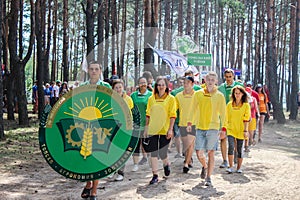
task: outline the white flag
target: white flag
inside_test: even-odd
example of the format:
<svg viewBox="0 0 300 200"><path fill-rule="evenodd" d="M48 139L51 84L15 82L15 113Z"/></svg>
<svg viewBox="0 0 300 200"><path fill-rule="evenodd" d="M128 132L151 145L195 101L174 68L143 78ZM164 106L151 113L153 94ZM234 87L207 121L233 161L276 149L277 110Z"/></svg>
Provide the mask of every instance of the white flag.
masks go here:
<svg viewBox="0 0 300 200"><path fill-rule="evenodd" d="M187 63L187 58L180 54L176 52L171 51L159 50L154 48L149 45L157 55L161 57L161 59L165 61L171 68L175 73L181 76L183 76L186 70L192 70L195 76L198 72L198 70L193 66L189 66Z"/></svg>
<svg viewBox="0 0 300 200"><path fill-rule="evenodd" d="M84 55L82 63L81 68L84 72L88 73L88 65L86 55Z"/></svg>

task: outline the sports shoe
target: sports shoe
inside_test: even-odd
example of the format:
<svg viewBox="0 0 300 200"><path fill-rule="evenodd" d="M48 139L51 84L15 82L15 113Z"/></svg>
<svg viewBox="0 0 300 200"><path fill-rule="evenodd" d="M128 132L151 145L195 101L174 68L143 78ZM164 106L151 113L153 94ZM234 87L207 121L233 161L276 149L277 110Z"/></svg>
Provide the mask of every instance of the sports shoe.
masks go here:
<svg viewBox="0 0 300 200"><path fill-rule="evenodd" d="M158 182L158 175L153 175L153 176L149 184L154 184Z"/></svg>
<svg viewBox="0 0 300 200"><path fill-rule="evenodd" d="M212 185L211 180L210 176L209 178L208 176L205 180L205 184L203 185L207 186L211 186Z"/></svg>
<svg viewBox="0 0 300 200"><path fill-rule="evenodd" d="M236 173L242 173L242 171L243 170L240 169L236 170Z"/></svg>
<svg viewBox="0 0 300 200"><path fill-rule="evenodd" d="M106 177L109 179L113 179L113 178L115 174L116 173L113 173L108 176Z"/></svg>
<svg viewBox="0 0 300 200"><path fill-rule="evenodd" d="M259 137L258 142L259 143L263 142L262 141Z"/></svg>
<svg viewBox="0 0 300 200"><path fill-rule="evenodd" d="M205 179L206 177L207 171L208 170L203 167L202 168L202 169L202 170L200 175L201 179Z"/></svg>
<svg viewBox="0 0 300 200"><path fill-rule="evenodd" d="M165 176L169 176L170 174L170 169L169 165L165 165L167 166L164 166L164 172Z"/></svg>
<svg viewBox="0 0 300 200"><path fill-rule="evenodd" d="M224 160L220 166L220 168L228 168L228 164L227 160Z"/></svg>
<svg viewBox="0 0 300 200"><path fill-rule="evenodd" d="M182 158L184 157L179 154L181 153L177 153L174 157L175 158Z"/></svg>
<svg viewBox="0 0 300 200"><path fill-rule="evenodd" d="M183 173L188 173L189 169L189 167L185 167L184 165L183 169Z"/></svg>
<svg viewBox="0 0 300 200"><path fill-rule="evenodd" d="M118 174L118 175L115 179L115 181L123 181L124 177L123 175Z"/></svg>
<svg viewBox="0 0 300 200"><path fill-rule="evenodd" d="M248 152L246 153L250 152L250 150L248 146L245 146L245 148L244 152Z"/></svg>
<svg viewBox="0 0 300 200"><path fill-rule="evenodd" d="M234 172L235 171L231 168L227 168L226 171L227 172L230 174Z"/></svg>
<svg viewBox="0 0 300 200"><path fill-rule="evenodd" d="M147 158L145 157L144 157L139 161L138 165L143 165L147 162Z"/></svg>
<svg viewBox="0 0 300 200"><path fill-rule="evenodd" d="M139 168L137 164L134 164L132 170L130 171L134 172L138 171Z"/></svg>

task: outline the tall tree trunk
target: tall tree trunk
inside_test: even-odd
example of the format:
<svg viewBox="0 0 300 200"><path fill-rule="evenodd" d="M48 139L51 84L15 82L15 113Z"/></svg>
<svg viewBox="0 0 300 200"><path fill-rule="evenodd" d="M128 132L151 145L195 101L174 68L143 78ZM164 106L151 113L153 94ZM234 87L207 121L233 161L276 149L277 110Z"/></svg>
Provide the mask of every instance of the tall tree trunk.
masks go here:
<svg viewBox="0 0 300 200"><path fill-rule="evenodd" d="M18 54L17 43L18 25L18 21L19 11L21 17L23 6L20 5L20 1L11 1L11 7L9 23L9 47L11 68L12 74L10 78L14 79L12 81L17 87L12 87L14 92L16 92L18 111L19 124L22 125L28 126L29 124L27 106L26 90L25 81L25 66L31 56L34 40L34 13L33 0L30 1L31 5L31 28L30 39L27 53L25 57L22 57L23 53L23 48L22 43L23 45L22 36L19 40L19 52ZM23 23L20 23L19 31L22 31L22 27Z"/></svg>
<svg viewBox="0 0 300 200"><path fill-rule="evenodd" d="M250 1L248 9L248 23L247 40L247 48L246 52L247 56L247 64L246 62L247 67L246 80L253 80L253 76L251 76L252 61L252 35L253 17L253 5L252 1Z"/></svg>
<svg viewBox="0 0 300 200"><path fill-rule="evenodd" d="M139 51L138 44L138 36L139 18L139 0L135 0L135 6L134 11L135 9L134 20L134 69L135 85L137 85L137 81L139 77L139 72L138 67L139 69L138 62L139 58L138 51Z"/></svg>
<svg viewBox="0 0 300 200"><path fill-rule="evenodd" d="M117 64L115 55L117 47L115 46L119 44L116 44L117 32L117 4L116 0L112 0L111 11L111 26L112 30L111 45L111 58L112 74L116 74L116 66Z"/></svg>
<svg viewBox="0 0 300 200"><path fill-rule="evenodd" d="M37 53L37 75L38 85L37 83L38 89L38 114L40 119L44 106L44 98L43 81L44 75L43 77L44 71L45 59L44 55L45 51L44 52L45 46L45 38L43 37L45 30L43 25L42 24L44 21L45 16L43 11L41 10L45 7L41 5L44 3L42 0L36 0L35 7L35 29Z"/></svg>
<svg viewBox="0 0 300 200"><path fill-rule="evenodd" d="M195 43L199 45L199 0L195 0L195 6L194 21L194 39Z"/></svg>
<svg viewBox="0 0 300 200"><path fill-rule="evenodd" d="M292 16L291 14L291 18L295 18L295 24L293 25L295 28L293 33L291 30L291 34L294 34L295 41L292 49L290 49L292 52L292 81L291 100L290 108L291 112L290 115L290 119L295 120L297 119L298 111L296 98L297 100L297 94L299 90L299 80L298 65L299 45L299 35L300 27L299 29L300 21L300 0L294 0L291 5L291 9L292 9L296 10Z"/></svg>
<svg viewBox="0 0 300 200"><path fill-rule="evenodd" d="M51 80L54 81L56 80L56 75L57 55L57 33L58 21L57 17L58 7L58 0L54 0L53 14L53 24L54 28L53 32L53 36L52 43L53 41L52 52L52 57L51 74Z"/></svg>
<svg viewBox="0 0 300 200"><path fill-rule="evenodd" d="M63 57L62 63L63 71L63 80L65 81L69 81L69 64L68 60L69 42L69 33L68 28L69 30L68 13L68 0L63 0ZM46 68L45 69L46 71Z"/></svg>
<svg viewBox="0 0 300 200"><path fill-rule="evenodd" d="M104 61L104 70L103 68L104 74L104 78L108 78L109 72L108 63L108 59L109 43L109 24L110 8L110 0L106 0L105 6L105 44Z"/></svg>
<svg viewBox="0 0 300 200"><path fill-rule="evenodd" d="M1 102L0 107L0 140L4 140L5 139L3 121L3 105ZM0 58L1 74L2 72L2 41L3 43L2 36L3 35L2 32L3 30L1 26L0 31ZM0 76L0 98L2 101L3 97L3 86L2 73ZM1 9L0 18L0 23L2 26L3 12L3 4L2 0L0 0L0 11Z"/></svg>
<svg viewBox="0 0 300 200"><path fill-rule="evenodd" d="M183 35L183 0L179 0L178 7L178 35L181 36Z"/></svg>
<svg viewBox="0 0 300 200"><path fill-rule="evenodd" d="M120 66L120 70L119 68L118 73L119 77L123 77L124 75L124 61L125 53L126 37L126 27L127 19L126 21L127 14L126 16L127 10L127 1L125 0L123 1L122 16L122 22L121 45ZM126 75L127 77L127 74Z"/></svg>
<svg viewBox="0 0 300 200"><path fill-rule="evenodd" d="M186 26L186 35L187 35L191 36L192 26L192 0L187 0L187 11Z"/></svg>
<svg viewBox="0 0 300 200"><path fill-rule="evenodd" d="M144 3L145 12L144 21L144 28L145 26L144 33L144 71L150 71L155 79L158 74L158 73L154 67L153 62L154 64L154 59L153 50L147 46L149 44L152 46L156 45L155 44L156 38L158 31L158 21L159 5L159 1L157 0L145 0Z"/></svg>
<svg viewBox="0 0 300 200"><path fill-rule="evenodd" d="M104 43L103 45L104 37L104 10L103 6L104 4L102 0L99 0L98 3L98 8L100 8L99 13L98 11L97 24L97 41L98 45L97 46L98 50L98 54L97 59L102 66L103 66L103 59L104 51L103 53Z"/></svg>
<svg viewBox="0 0 300 200"><path fill-rule="evenodd" d="M267 14L267 33L266 37L267 41L266 56L266 62L267 70L268 83L272 83L272 85L268 84L270 91L270 96L273 106L274 110L273 115L277 121L277 122L281 124L285 123L286 120L284 115L283 112L282 104L280 104L279 99L278 87L277 80L277 68L276 53L275 51L276 49L275 21L275 7L274 0L267 0L266 6Z"/></svg>

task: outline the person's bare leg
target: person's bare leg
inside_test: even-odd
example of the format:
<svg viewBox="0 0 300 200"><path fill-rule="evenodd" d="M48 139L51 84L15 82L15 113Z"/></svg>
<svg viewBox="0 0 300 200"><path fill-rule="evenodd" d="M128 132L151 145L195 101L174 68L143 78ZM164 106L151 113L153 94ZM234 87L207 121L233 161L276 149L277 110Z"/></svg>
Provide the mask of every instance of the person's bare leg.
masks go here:
<svg viewBox="0 0 300 200"><path fill-rule="evenodd" d="M193 155L194 146L195 136L189 135L186 136L186 140L185 143L186 141L185 148L186 146L185 161L184 166L187 167L189 166L187 165L191 163L192 153Z"/></svg>
<svg viewBox="0 0 300 200"><path fill-rule="evenodd" d="M91 192L91 196L97 196L97 189L99 181L100 180L94 180L93 183Z"/></svg>
<svg viewBox="0 0 300 200"><path fill-rule="evenodd" d="M232 168L233 166L234 155L228 155L228 157L229 167Z"/></svg>
<svg viewBox="0 0 300 200"><path fill-rule="evenodd" d="M181 155L181 141L180 137L175 137L174 140L175 140L175 144L177 152L177 153Z"/></svg>
<svg viewBox="0 0 300 200"><path fill-rule="evenodd" d="M157 175L158 173L158 158L156 157L151 157L151 163L152 173Z"/></svg>
<svg viewBox="0 0 300 200"><path fill-rule="evenodd" d="M237 165L237 170L239 170L241 168L242 164L243 158L238 158L237 162L238 160Z"/></svg>
<svg viewBox="0 0 300 200"><path fill-rule="evenodd" d="M213 150L209 150L208 153L208 166L207 177L210 177L213 171L214 167L214 152Z"/></svg>
<svg viewBox="0 0 300 200"><path fill-rule="evenodd" d="M225 138L220 141L221 152L223 160L223 162L227 161L227 139ZM222 167L226 167L224 166L219 166Z"/></svg>
<svg viewBox="0 0 300 200"><path fill-rule="evenodd" d="M209 166L207 165L205 157L204 152L203 150L198 150L196 151L197 157L199 161L205 169Z"/></svg>
<svg viewBox="0 0 300 200"><path fill-rule="evenodd" d="M265 116L266 115L260 115L259 126L259 131L258 140L261 140L262 133L263 127Z"/></svg>

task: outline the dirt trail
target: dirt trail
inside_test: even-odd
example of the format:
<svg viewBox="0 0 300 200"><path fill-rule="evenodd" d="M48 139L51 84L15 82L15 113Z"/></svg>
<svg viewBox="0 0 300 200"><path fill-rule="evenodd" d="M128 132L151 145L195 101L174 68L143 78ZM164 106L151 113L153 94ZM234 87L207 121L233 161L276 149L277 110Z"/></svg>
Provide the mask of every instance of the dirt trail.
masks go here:
<svg viewBox="0 0 300 200"><path fill-rule="evenodd" d="M275 124L271 121L265 127L263 138L263 142L251 148L251 152L247 154L243 164L243 174L227 174L224 169L217 168L221 162L221 156L220 151L216 151L216 167L212 179L213 187L204 187L203 180L199 178L200 168L200 164L197 160L194 153L194 168L191 169L189 174L185 174L181 173L183 158L174 158L176 153L174 148L169 156L172 163L171 168L172 171L170 177L166 180L162 179L163 169L159 171L160 182L152 187L147 184L151 178L151 171L148 164L141 166L138 172L131 172L132 164L132 159L127 163L125 173L125 179L121 182L115 182L108 179L101 179L98 190L98 199L190 199L188 200L198 199L300 199L300 122L289 122L284 126ZM0 175L0 199L28 199L32 200L45 199L49 200L56 199L81 199L80 194L84 185L83 183L66 179L51 169L42 157L38 147L38 141L31 141L29 143L23 142L18 145L23 146L15 149L16 155L22 147L31 152L21 153L18 159L11 159L5 156L1 156ZM11 140L0 145L2 145L0 154L5 154L5 149L10 150L14 147Z"/></svg>

